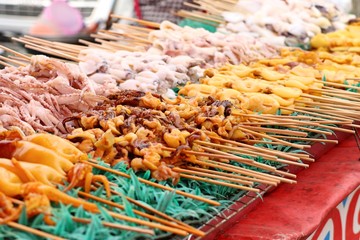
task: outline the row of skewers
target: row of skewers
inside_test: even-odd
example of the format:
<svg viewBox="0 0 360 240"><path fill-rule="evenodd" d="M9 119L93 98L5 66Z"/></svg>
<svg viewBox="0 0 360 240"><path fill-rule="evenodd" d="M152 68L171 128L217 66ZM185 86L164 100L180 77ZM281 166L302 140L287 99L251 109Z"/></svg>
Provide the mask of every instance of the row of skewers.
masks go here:
<svg viewBox="0 0 360 240"><path fill-rule="evenodd" d="M66 199L62 192L39 183L33 174L26 173L27 180L16 174L23 170L24 159L14 154L32 149L42 156L44 144L55 153L54 159L59 159L59 149L51 147L51 142L60 141L79 155L67 154L73 160L52 162L57 178L50 180L50 184L57 183L59 189L67 191L76 186L83 186L86 191L73 193L118 208L118 204L108 200L113 195L120 195L119 187L108 181L120 181L114 175L134 179L134 175L129 175L115 169L121 164L138 171L145 171L159 181L170 180L174 184L187 180L208 183L248 191L259 192L258 184L276 185L281 182L295 183L295 175L277 168L285 164L306 167L313 159L306 152L272 150L269 146L284 146L291 150L307 149L310 143L319 141L333 143L338 141L318 138L319 134L330 135L335 130L353 133L358 126L354 122L357 118L359 97L357 90L356 55L339 55L288 50L271 50L281 57L253 61L268 54L268 48L244 65L207 69L218 65L202 54L209 49L201 45L203 49L187 57L171 58L159 55L159 47L151 46L147 37L154 36L178 48L179 52L163 51L173 57L191 51L175 42L194 44L190 35L180 33L175 40L167 39L172 31L178 31L180 27L165 23L163 28L153 33L146 28L136 27L137 31L118 34L102 33L108 40L95 45L89 42L89 48L45 41L30 37L19 39L29 47L77 62L69 63L41 56L28 56L5 49L16 54L11 58L1 58L8 67L2 70L3 112L3 134L2 149L7 149L4 161L13 171L7 172L18 185L20 190L14 195L24 195L23 200L29 198L23 193L25 188L40 193L41 197L33 198L32 203L40 203L39 198L54 201ZM181 235L192 234L201 236L205 233L142 204L141 208L161 216L162 220L151 215L138 214L161 224L135 220L116 213L107 212L110 216L149 227ZM163 93L180 83L198 78L202 73L201 84L188 84L178 92L189 97L169 95L162 96L155 94L160 88L140 88L144 77L161 84L166 81ZM138 177L139 182L217 206L217 202ZM142 43L135 48L157 49L156 55L153 50L145 52L124 52L129 37ZM84 209L95 214L103 211L91 203L67 201L76 207L82 204ZM16 212L9 211L7 216L14 216L3 222L14 226L14 220L19 217L20 206ZM19 199L14 199L9 188L4 203L11 201L16 205L23 206ZM104 184L101 197L96 198L93 193L99 186L98 179ZM238 57L232 62L228 51L223 61L238 64L244 57ZM51 132L68 140L49 135L34 135L35 131ZM129 229L147 234L153 233L147 229ZM126 214L131 216L131 210L125 208L127 202L123 201ZM70 183L66 187L61 186L64 180ZM140 204L137 200L127 199L131 203ZM245 51L242 56L251 55L251 51ZM23 146L27 144L38 144L29 148ZM142 22L147 25L159 26L154 23ZM98 170L106 175L92 174ZM218 53L214 52L211 59L215 59ZM133 81L134 87L125 84ZM140 58L141 65L134 66ZM216 36L205 32L210 38ZM33 154L26 159L35 159ZM99 73L104 75L91 77ZM80 60L87 55L91 57ZM223 45L225 53L226 41ZM101 163L94 159L102 159ZM125 27L134 30L132 26ZM42 212L50 215L49 211Z"/></svg>
<svg viewBox="0 0 360 240"><path fill-rule="evenodd" d="M294 0L284 1L278 0L270 2L265 0L259 0L221 1L197 0L192 2L185 3L194 10L182 10L177 13L180 16L184 17L207 24L216 26L218 32L229 33L236 33L245 36L249 36L264 40L269 43L281 46L298 46L309 47L310 39L318 34L332 32L336 30L344 29L349 20L353 20L355 16L344 12L332 2L321 0Z"/></svg>

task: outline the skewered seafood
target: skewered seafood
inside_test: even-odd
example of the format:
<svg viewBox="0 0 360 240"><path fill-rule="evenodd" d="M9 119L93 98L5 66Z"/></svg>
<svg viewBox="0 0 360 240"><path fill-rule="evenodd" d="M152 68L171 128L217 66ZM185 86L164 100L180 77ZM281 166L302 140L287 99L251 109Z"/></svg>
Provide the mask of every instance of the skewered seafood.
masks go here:
<svg viewBox="0 0 360 240"><path fill-rule="evenodd" d="M3 127L8 128L12 126L19 126L27 135L40 131L52 132L56 133L65 131L61 124L62 118L68 116L73 112L88 110L104 99L102 96L95 96L94 87L91 81L83 74L79 70L74 64L66 64L60 61L52 59L40 55L31 57L30 64L25 67L8 67L0 71L0 95L1 103L0 107L1 111L0 119L0 123Z"/></svg>
<svg viewBox="0 0 360 240"><path fill-rule="evenodd" d="M79 161L88 159L87 155L83 153L66 140L56 136L48 134L35 134L35 135L24 137L24 140L4 140L0 141L0 156L8 159L12 159L11 165L9 160L4 159L4 161L0 162L0 166L9 170L21 177L20 180L31 181L38 181L48 185L55 183L59 184L66 179L70 183L66 190L70 190L74 187L83 186L86 192L90 192L91 183L99 181L103 183L108 196L110 198L110 188L108 180L103 175L92 175L92 167L84 163L79 163ZM13 134L10 138L14 139L20 137Z"/></svg>
<svg viewBox="0 0 360 240"><path fill-rule="evenodd" d="M171 89L177 86L185 83L189 81L195 81L202 75L202 71L199 66L202 65L203 61L194 59L188 56L180 56L173 58L166 56L152 54L140 52L118 51L114 53L108 52L104 50L94 49L89 48L80 52L79 56L80 60L79 65L80 69L89 76L90 79L96 83L100 87L95 89L98 94L107 96L114 93L120 89L136 90L161 94L165 94L169 97L175 96Z"/></svg>
<svg viewBox="0 0 360 240"><path fill-rule="evenodd" d="M225 32L237 33L254 36L276 45L284 45L295 46L299 44L309 43L311 38L317 34L324 32L324 33L344 28L347 22L356 16L341 12L333 3L322 0L294 0L284 1L278 0L269 2L265 0L242 0L234 5L234 11L226 11L221 14L227 23L218 28L218 31Z"/></svg>
<svg viewBox="0 0 360 240"><path fill-rule="evenodd" d="M174 101L148 93L146 94L134 91L123 91L118 95L110 97L110 102L88 113L68 119L64 124L75 127L73 131L67 136L78 148L94 158L100 158L113 165L121 161L125 162L135 170L151 170L152 176L160 181L171 178L176 182L179 178L178 173L172 171L172 166L186 166L187 162L182 159L191 159L191 154L186 153L187 150L205 153L204 149L196 143L196 140L210 141L210 136L242 141L251 138L257 138L243 130L247 119L230 114L235 107L230 101L219 101L211 97L187 99L178 96ZM209 156L199 156L198 159L207 160ZM253 96L254 101L260 97ZM169 148L175 150L169 152Z"/></svg>
<svg viewBox="0 0 360 240"><path fill-rule="evenodd" d="M278 53L276 48L272 46L251 37L242 36L234 34L226 35L218 32L216 33L211 33L203 29L195 29L188 27L181 27L167 21L163 21L160 26L160 30L156 30L149 33L149 40L153 43L148 51L149 53L164 54L174 57L183 55L192 57L196 59L202 59L206 64L203 68L223 66L226 63L239 64L242 62L249 62L253 60L277 56Z"/></svg>
<svg viewBox="0 0 360 240"><path fill-rule="evenodd" d="M351 53L359 49L360 45L359 36L360 38L359 31L360 27L357 23L346 27L345 29L336 31L331 33L318 34L314 36L311 40L311 44L313 48L317 48L327 50L337 51L338 50L345 50L349 49Z"/></svg>

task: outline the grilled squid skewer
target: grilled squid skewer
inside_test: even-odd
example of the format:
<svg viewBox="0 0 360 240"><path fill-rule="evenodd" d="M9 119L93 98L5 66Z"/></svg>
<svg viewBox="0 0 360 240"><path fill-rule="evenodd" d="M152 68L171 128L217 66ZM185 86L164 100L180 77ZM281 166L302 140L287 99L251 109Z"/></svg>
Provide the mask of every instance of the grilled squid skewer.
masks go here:
<svg viewBox="0 0 360 240"><path fill-rule="evenodd" d="M65 190L69 190L74 187L84 186L86 192L90 191L91 184L94 182L103 182L108 197L110 197L110 185L106 177L92 174L92 167L84 163L78 162L88 159L87 155L79 150L68 141L59 137L48 134L38 134L23 138L26 140L16 140L10 141L6 140L0 141L0 158L12 159L12 167L8 162L9 160L0 161L0 166L3 166L17 174L21 171L22 180L35 181L39 181L48 185L52 183L61 183L65 180L69 180L70 184Z"/></svg>

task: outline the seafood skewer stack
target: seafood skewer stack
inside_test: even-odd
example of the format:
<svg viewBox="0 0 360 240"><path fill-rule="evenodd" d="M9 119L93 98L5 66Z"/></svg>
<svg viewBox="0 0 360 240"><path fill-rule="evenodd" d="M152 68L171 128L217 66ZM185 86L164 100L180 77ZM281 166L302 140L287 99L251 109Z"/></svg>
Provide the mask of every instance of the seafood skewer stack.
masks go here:
<svg viewBox="0 0 360 240"><path fill-rule="evenodd" d="M180 196L197 200L209 208L208 204L216 206L220 203L210 199L209 194L219 194L228 189L259 192L258 185L265 184L275 186L281 183L295 183L295 175L278 168L288 165L308 167L313 160L303 149L309 148L311 143L320 141L336 143L336 140L318 139L319 135L331 135L334 130L353 133L359 110L357 59L345 55L277 48L252 38L241 38L242 42L238 42L238 35L226 35L188 28L182 28L166 21L160 24L152 24L157 30L129 26L133 33L110 31L98 33L100 44L87 43L89 47L80 47L26 37L19 39L30 47L78 62L79 66L42 56L30 57L18 54L17 59L1 57L9 66L0 72L4 102L2 106L5 114L0 116L3 126L0 144L0 172L11 177L1 187L4 209L10 202L35 210L33 215L45 214L50 224L52 219L49 209L49 200L82 207L90 213L101 214L101 219L119 219L158 230L180 235L194 234L202 237L204 233L172 217L150 208L159 218L143 212L146 206L126 196L131 194L140 201L156 203L159 210L165 211L175 197L176 209L187 205L187 200L178 200ZM89 200L124 210L126 214L104 210ZM7 211L4 222L12 222L20 217L18 211ZM140 183L166 191L149 196ZM128 229L150 235L154 232L148 229ZM35 131L51 132L68 140L46 134L34 134ZM134 214L160 223L136 220ZM130 48L128 39L133 39L139 46ZM129 208L130 202L141 206L140 210ZM81 200L68 196L64 192L85 198ZM26 193L42 195L31 200ZM175 86L181 88L178 95L171 91ZM129 174L119 171L119 166L130 170ZM84 191L74 192L73 187L82 187ZM41 104L41 108L31 106L36 101ZM67 213L74 220L77 214ZM40 175L36 167L47 174ZM133 185L126 186L125 178ZM209 186L205 190L195 186ZM228 195L222 195L219 199L226 199ZM161 193L163 198L155 199ZM9 64L21 65L16 68ZM343 100L344 92L349 93ZM196 82L200 77L200 84L190 82Z"/></svg>
<svg viewBox="0 0 360 240"><path fill-rule="evenodd" d="M289 46L308 45L311 38L317 34L331 32L336 30L345 28L348 21L355 18L356 16L344 13L337 8L335 4L329 2L324 0L296 0L284 1L278 0L274 1L258 0L254 1L250 0L246 0L234 1L233 3L218 1L199 0L194 2L198 5L191 4L187 4L195 9L194 11L187 11L181 10L178 15L207 23L219 23L218 31L225 33L237 33L241 35L249 35L261 39L266 39L266 41L273 44L282 46L286 45ZM208 14L204 14L201 10L206 12Z"/></svg>

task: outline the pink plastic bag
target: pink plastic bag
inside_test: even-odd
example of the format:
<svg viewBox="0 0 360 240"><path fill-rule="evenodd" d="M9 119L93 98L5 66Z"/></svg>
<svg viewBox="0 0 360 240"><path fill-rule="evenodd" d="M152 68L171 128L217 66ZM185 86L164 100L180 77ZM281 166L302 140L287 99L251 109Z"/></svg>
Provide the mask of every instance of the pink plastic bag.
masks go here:
<svg viewBox="0 0 360 240"><path fill-rule="evenodd" d="M35 24L31 28L29 33L33 35L52 36L68 36L75 35L81 32L84 27L84 23L83 18L79 10L70 6L69 5L66 0L53 0L51 4L43 10Z"/></svg>

